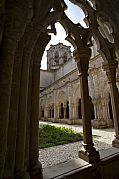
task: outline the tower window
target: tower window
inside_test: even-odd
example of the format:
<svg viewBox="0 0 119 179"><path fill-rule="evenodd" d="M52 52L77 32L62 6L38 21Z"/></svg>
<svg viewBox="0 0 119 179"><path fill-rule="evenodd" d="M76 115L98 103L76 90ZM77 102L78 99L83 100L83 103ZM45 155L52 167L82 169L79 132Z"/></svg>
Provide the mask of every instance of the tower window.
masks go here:
<svg viewBox="0 0 119 179"><path fill-rule="evenodd" d="M63 55L63 60L65 64L67 61L67 56L66 51Z"/></svg>
<svg viewBox="0 0 119 179"><path fill-rule="evenodd" d="M57 51L55 54L55 60L56 64L59 64L59 55Z"/></svg>

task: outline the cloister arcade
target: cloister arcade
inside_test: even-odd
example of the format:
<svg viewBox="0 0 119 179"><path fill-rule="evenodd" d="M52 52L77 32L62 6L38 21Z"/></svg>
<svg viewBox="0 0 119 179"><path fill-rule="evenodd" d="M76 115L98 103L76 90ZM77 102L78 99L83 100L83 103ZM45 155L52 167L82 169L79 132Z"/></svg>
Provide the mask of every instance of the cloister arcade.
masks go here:
<svg viewBox="0 0 119 179"><path fill-rule="evenodd" d="M40 106L41 116L40 114L40 119L44 121L61 122L65 123L65 122L69 124L82 124L82 120L81 103L81 97L79 94L80 94L79 85L78 87L74 93L70 97L69 94L68 95L67 91L61 91L55 95L52 92L52 96L48 97L48 99L44 98L43 100L42 98L42 105ZM94 113L94 108L91 97L90 98L90 106L91 118L92 120L95 118ZM56 102L54 104L54 98ZM80 98L78 97L80 96Z"/></svg>
<svg viewBox="0 0 119 179"><path fill-rule="evenodd" d="M117 59L119 56L119 35L118 31L119 27L119 0L110 1L112 0L69 0L73 3L82 8L86 16L84 21L89 24L87 28L82 27L81 24L75 24L66 16L65 11L67 7L63 0L40 0L36 1L20 0L22 1L14 0L7 1L3 0L0 3L0 16L1 20L0 29L0 105L0 179L15 179L43 178L42 167L38 159L39 157L38 139L39 119L39 90L40 68L41 59L46 46L49 42L51 38L50 33L56 34L55 23L59 21L66 31L67 35L66 39L75 47L74 55L78 68L81 87L81 99L83 128L83 143L81 151L79 151L79 157L89 163L89 167L101 165L99 152L95 149L92 138L91 119L89 108L89 93L87 75L88 77L88 69L91 53L90 46L92 45L91 38L93 36L97 43L99 52L103 58L103 67L106 72L110 87L110 95L112 106L115 133L115 137L112 143L113 147L119 148L119 95L116 84L116 70L118 63ZM71 174L66 178L78 178L79 174L68 172ZM70 111L70 100L64 100L67 109ZM62 100L60 103L61 109L64 104ZM116 167L115 169L119 176L118 170ZM119 160L117 156L117 164ZM98 170L96 174L100 174ZM63 115L63 110L61 116Z"/></svg>

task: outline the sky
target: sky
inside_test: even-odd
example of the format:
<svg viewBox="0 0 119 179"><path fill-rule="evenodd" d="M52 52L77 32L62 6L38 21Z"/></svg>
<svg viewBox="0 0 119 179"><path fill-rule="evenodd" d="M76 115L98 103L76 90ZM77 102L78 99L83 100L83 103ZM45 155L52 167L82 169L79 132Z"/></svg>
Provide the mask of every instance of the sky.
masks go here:
<svg viewBox="0 0 119 179"><path fill-rule="evenodd" d="M42 58L41 65L41 69L47 70L45 69L47 69L47 65L46 50L49 49L49 48L51 44L54 45L58 44L59 42L69 46L71 46L71 50L73 51L73 47L72 46L69 42L65 40L66 36L66 33L64 29L60 24L61 23L56 23L55 26L56 27L57 35L55 35L51 34L51 40L48 45L47 45L44 53ZM68 0L64 0L68 7L68 8L65 12L68 17L69 19L70 17L70 21L71 19L73 23L79 23L77 22L81 23L81 25L85 27L85 24L83 20L84 18L84 14L82 10L77 6L72 3Z"/></svg>

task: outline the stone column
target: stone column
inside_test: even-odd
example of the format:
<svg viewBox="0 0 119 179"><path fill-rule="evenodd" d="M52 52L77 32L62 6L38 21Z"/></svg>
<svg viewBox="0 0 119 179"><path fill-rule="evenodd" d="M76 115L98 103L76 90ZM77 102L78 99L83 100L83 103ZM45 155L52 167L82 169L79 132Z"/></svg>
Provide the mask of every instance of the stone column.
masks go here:
<svg viewBox="0 0 119 179"><path fill-rule="evenodd" d="M58 118L57 117L57 113L56 102L56 90L52 91L54 92L54 119Z"/></svg>
<svg viewBox="0 0 119 179"><path fill-rule="evenodd" d="M71 100L72 100L71 95L71 83L68 87L68 94L69 108L69 120L72 120L72 114L73 112Z"/></svg>
<svg viewBox="0 0 119 179"><path fill-rule="evenodd" d="M97 103L96 99L94 99L92 100L94 107L94 111L95 119L99 118L98 117L97 110Z"/></svg>
<svg viewBox="0 0 119 179"><path fill-rule="evenodd" d="M78 104L76 102L76 119L78 119L79 118L78 113Z"/></svg>
<svg viewBox="0 0 119 179"><path fill-rule="evenodd" d="M30 66L32 50L33 50L37 36L31 36L31 32L33 33L32 28L28 26L25 32L24 37L26 40L27 38L27 43L26 43L23 51L22 64L22 68L20 82L19 108L19 115L17 125L17 135L16 152L16 156L15 173L15 177L18 178L25 177L29 178L27 170L28 170L27 167L28 167L26 161L26 151L30 149L28 148L25 147L29 145L26 145L26 138L27 130L29 130L29 127L27 126L29 122L28 115L28 105L29 95L30 89L27 88L32 86L28 84L31 83L29 79ZM27 140L29 138L28 136Z"/></svg>
<svg viewBox="0 0 119 179"><path fill-rule="evenodd" d="M72 105L72 118L75 119L75 106L73 102Z"/></svg>
<svg viewBox="0 0 119 179"><path fill-rule="evenodd" d="M40 64L45 48L48 43L51 37L46 34L42 34L38 39L35 45L34 50L33 60L32 77L32 87L31 104L31 110L30 127L30 141L29 152L30 174L31 178L33 176L39 176L40 178L41 179L42 177L41 165L39 161L39 100L40 78Z"/></svg>
<svg viewBox="0 0 119 179"><path fill-rule="evenodd" d="M30 59L31 49L25 48L23 54L22 63L22 67L20 89L19 107L19 115L17 125L17 136L16 153L16 157L15 172L16 170L15 176L16 178L20 178L27 175L25 163L25 154L26 132L27 114L27 109L28 91L28 87L29 75L29 71Z"/></svg>
<svg viewBox="0 0 119 179"><path fill-rule="evenodd" d="M73 113L72 115L73 111L72 107L73 109L71 101L71 96L69 94L69 119L72 120Z"/></svg>
<svg viewBox="0 0 119 179"><path fill-rule="evenodd" d="M42 108L39 103L39 121L42 118ZM40 103L40 102L39 102Z"/></svg>
<svg viewBox="0 0 119 179"><path fill-rule="evenodd" d="M51 119L53 115L53 106L51 106Z"/></svg>
<svg viewBox="0 0 119 179"><path fill-rule="evenodd" d="M25 23L22 22L22 19L16 18L19 16L18 15L15 10L15 5L14 8L14 16L12 13L12 6L11 9L11 13L6 15L6 22L4 31L3 36L1 48L0 61L1 61L0 66L0 147L1 145L0 154L0 178L3 178L3 174L5 161L5 157L7 148L7 144L8 124L9 119L10 99L11 93L12 81L13 69L15 52L17 48L19 40L23 34L25 27ZM17 10L19 10L19 14L20 12L19 5L17 4L18 5Z"/></svg>
<svg viewBox="0 0 119 179"><path fill-rule="evenodd" d="M74 56L77 63L77 66L79 71L79 75L81 87L82 111L83 129L83 146L80 152L79 153L79 157L89 162L90 163L94 163L99 161L100 159L99 154L94 147L93 141L92 138L91 120L91 117L89 109L89 97L88 80L88 70L89 62L91 54L91 52L89 48L83 48L78 51L74 51Z"/></svg>
<svg viewBox="0 0 119 179"><path fill-rule="evenodd" d="M119 94L116 84L116 69L118 65L118 62L116 60L112 60L112 61L105 65L103 65L104 69L106 72L109 82L111 98L112 108L113 115L114 121L115 137L115 139L113 140L112 144L114 147L118 147L119 149L119 106L118 108L119 104Z"/></svg>
<svg viewBox="0 0 119 179"><path fill-rule="evenodd" d="M58 119L60 119L61 107L62 106L58 105Z"/></svg>
<svg viewBox="0 0 119 179"><path fill-rule="evenodd" d="M94 111L96 115L95 118L95 120L93 122L93 126L97 128L103 128L107 127L107 118L106 120L107 117L105 111L105 106L106 108L105 103L105 102L104 98L100 97L98 98L93 100L94 107Z"/></svg>
<svg viewBox="0 0 119 179"><path fill-rule="evenodd" d="M74 103L73 106L73 111L74 119L76 119L76 103Z"/></svg>
<svg viewBox="0 0 119 179"><path fill-rule="evenodd" d="M33 55L31 55L30 65L29 70L29 75L28 90L27 105L27 110L26 125L26 135L25 150L25 163L28 169L29 169L29 150L30 136L30 123L31 109L31 103L32 89L32 75L33 61Z"/></svg>
<svg viewBox="0 0 119 179"><path fill-rule="evenodd" d="M100 112L100 100L97 98L96 98L92 100L94 107L94 111L95 119L92 121L93 127L98 128L100 128L100 120L101 122L100 118L101 120L100 115L101 115Z"/></svg>
<svg viewBox="0 0 119 179"><path fill-rule="evenodd" d="M45 112L44 116L47 120L48 116L48 109L50 109L46 106L44 110Z"/></svg>
<svg viewBox="0 0 119 179"><path fill-rule="evenodd" d="M15 53L15 58L13 70L12 84L11 93L10 108L9 115L9 119L8 136L7 149L5 165L4 172L4 177L6 178L10 178L8 177L14 178L14 174L15 158L16 146L17 128L18 113L19 97L20 82L21 72L22 61L23 47L24 43L23 39L21 39L18 45L18 47Z"/></svg>
<svg viewBox="0 0 119 179"><path fill-rule="evenodd" d="M96 103L97 113L97 117L98 121L100 121L102 116L101 112L102 114L101 109L101 100L102 99L98 98Z"/></svg>
<svg viewBox="0 0 119 179"><path fill-rule="evenodd" d="M50 106L48 106L47 109L47 118L50 118Z"/></svg>
<svg viewBox="0 0 119 179"><path fill-rule="evenodd" d="M64 119L66 119L66 109L67 105L65 101L63 104L64 112Z"/></svg>
<svg viewBox="0 0 119 179"><path fill-rule="evenodd" d="M74 119L78 119L78 104L76 103L74 103Z"/></svg>
<svg viewBox="0 0 119 179"><path fill-rule="evenodd" d="M25 156L26 150L29 150L29 148L26 148L26 138L27 130L29 130L29 127L28 129L27 124L29 124L28 120L28 101L29 93L28 86L30 81L29 77L30 67L31 57L34 47L39 36L38 29L34 29L36 30L35 33L32 25L29 25L26 30L24 34L24 38L26 39L26 43L24 48L22 62L22 68L20 90L19 110L19 115L18 122L17 126L18 126L17 140L16 151L16 162L15 169L16 173L15 174L16 178L19 178L28 175L26 174L27 166L25 159L26 160Z"/></svg>
<svg viewBox="0 0 119 179"><path fill-rule="evenodd" d="M102 108L103 112L103 116L104 124L105 122L108 127L113 127L113 123L111 119L110 120L109 107L109 97L105 98L104 97L102 104L102 106L103 110Z"/></svg>

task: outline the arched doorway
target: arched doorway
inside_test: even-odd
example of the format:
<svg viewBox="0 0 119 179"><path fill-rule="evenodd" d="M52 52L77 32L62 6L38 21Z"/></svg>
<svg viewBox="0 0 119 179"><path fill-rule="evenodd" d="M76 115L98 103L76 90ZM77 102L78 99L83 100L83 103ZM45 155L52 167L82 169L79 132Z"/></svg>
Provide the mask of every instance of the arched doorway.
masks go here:
<svg viewBox="0 0 119 179"><path fill-rule="evenodd" d="M49 118L53 117L52 116L52 112L51 107L49 113Z"/></svg>
<svg viewBox="0 0 119 179"><path fill-rule="evenodd" d="M52 109L52 118L54 118L54 106Z"/></svg>
<svg viewBox="0 0 119 179"><path fill-rule="evenodd" d="M93 121L95 119L94 108L94 106L92 102L92 99L89 95L89 105L91 118Z"/></svg>
<svg viewBox="0 0 119 179"><path fill-rule="evenodd" d="M67 100L66 107L66 118L69 118L69 102Z"/></svg>
<svg viewBox="0 0 119 179"><path fill-rule="evenodd" d="M61 103L61 112L60 117L61 119L64 118L64 110L63 103Z"/></svg>
<svg viewBox="0 0 119 179"><path fill-rule="evenodd" d="M43 119L44 115L44 108L42 106L41 111L41 116Z"/></svg>
<svg viewBox="0 0 119 179"><path fill-rule="evenodd" d="M79 119L83 119L82 118L81 105L81 99L79 99L78 102L78 115Z"/></svg>
<svg viewBox="0 0 119 179"><path fill-rule="evenodd" d="M109 104L108 102L109 108L109 112L110 118L113 122L113 117L112 108L110 94L109 96Z"/></svg>

